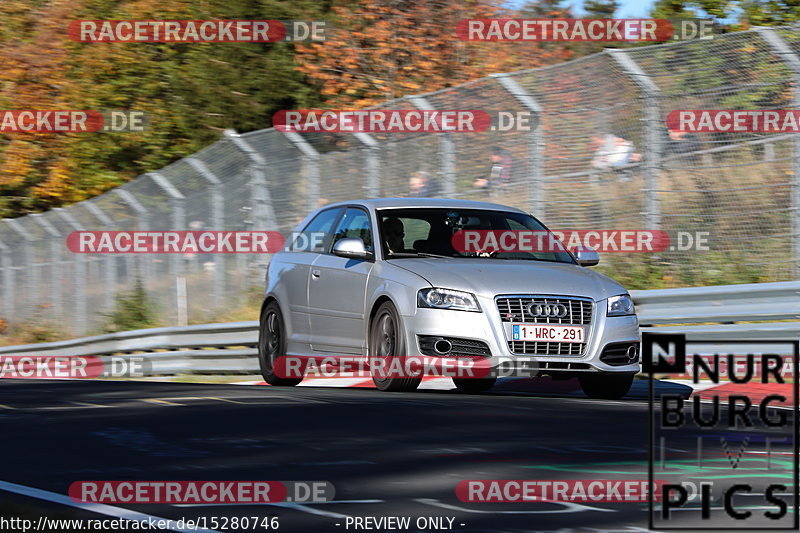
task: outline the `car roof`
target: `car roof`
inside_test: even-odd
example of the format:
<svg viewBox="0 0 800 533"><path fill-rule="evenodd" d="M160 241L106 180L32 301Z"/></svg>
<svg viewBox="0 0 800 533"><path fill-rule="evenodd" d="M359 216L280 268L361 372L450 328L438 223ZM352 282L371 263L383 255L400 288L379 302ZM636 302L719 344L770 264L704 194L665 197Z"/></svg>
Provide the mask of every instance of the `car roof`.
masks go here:
<svg viewBox="0 0 800 533"><path fill-rule="evenodd" d="M525 211L517 208L494 203L470 200L435 198L391 198L361 199L335 203L323 207L332 207L350 205L361 205L370 209L401 208L408 208L417 207L463 209L487 209L525 213Z"/></svg>

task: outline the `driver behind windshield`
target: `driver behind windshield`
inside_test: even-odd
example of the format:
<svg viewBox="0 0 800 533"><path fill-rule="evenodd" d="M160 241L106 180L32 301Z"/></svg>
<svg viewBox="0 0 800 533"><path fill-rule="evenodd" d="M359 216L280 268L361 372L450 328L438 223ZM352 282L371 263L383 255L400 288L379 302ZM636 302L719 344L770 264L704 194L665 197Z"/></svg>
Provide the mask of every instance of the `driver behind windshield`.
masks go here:
<svg viewBox="0 0 800 533"><path fill-rule="evenodd" d="M405 250L404 236L405 236L403 223L399 218L391 217L384 220L383 225L383 229L385 237L385 242L390 253L399 253Z"/></svg>

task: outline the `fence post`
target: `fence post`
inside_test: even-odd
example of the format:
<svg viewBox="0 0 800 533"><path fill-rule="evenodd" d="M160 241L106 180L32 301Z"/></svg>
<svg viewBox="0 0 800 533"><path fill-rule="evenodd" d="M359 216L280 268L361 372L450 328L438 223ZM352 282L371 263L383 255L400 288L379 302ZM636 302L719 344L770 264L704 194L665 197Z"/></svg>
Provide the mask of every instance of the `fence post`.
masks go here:
<svg viewBox="0 0 800 533"><path fill-rule="evenodd" d="M44 230L49 235L50 253L51 273L54 274L60 270L61 256L61 252L64 246L61 235L52 224L39 213L30 215ZM63 315L63 296L62 298L63 285L55 274L50 276L50 297L53 303L53 311L55 316L59 317Z"/></svg>
<svg viewBox="0 0 800 533"><path fill-rule="evenodd" d="M146 208L127 190L117 188L112 190L116 194L136 213L137 219L137 229L140 231L149 231L149 214ZM140 254L138 265L142 283L144 287L148 288L152 276L151 267L153 258L151 254Z"/></svg>
<svg viewBox="0 0 800 533"><path fill-rule="evenodd" d="M455 147L452 138L448 132L437 133L440 139L441 154L440 164L442 179L442 186L443 196L452 197L455 193ZM407 99L416 107L420 110L427 111L431 111L435 110L434 106L423 96L408 96Z"/></svg>
<svg viewBox="0 0 800 533"><path fill-rule="evenodd" d="M15 291L14 282L14 275L11 258L11 249L4 243L0 240L0 266L3 272L3 317L6 321L10 321L14 306L14 295Z"/></svg>
<svg viewBox="0 0 800 533"><path fill-rule="evenodd" d="M20 223L17 219L2 219L10 229L21 237L24 242L24 261L26 265L26 280L25 289L27 294L25 299L26 303L25 308L32 313L34 313L39 299L39 278L33 254L34 238Z"/></svg>
<svg viewBox="0 0 800 533"><path fill-rule="evenodd" d="M314 147L303 138L300 134L290 131L282 131L283 135L302 153L303 166L308 170L307 175L308 179L307 202L307 208L309 212L313 211L319 208L320 191L320 182L319 161L320 155Z"/></svg>
<svg viewBox="0 0 800 533"><path fill-rule="evenodd" d="M644 132L645 144L643 152L644 156L643 164L645 184L645 224L647 230L659 230L661 226L661 208L658 196L658 186L661 163L663 128L659 103L660 89L631 57L624 51L620 49L605 49L610 56L643 92L645 107Z"/></svg>
<svg viewBox="0 0 800 533"><path fill-rule="evenodd" d="M792 223L792 256L793 260L791 272L794 279L800 279L800 135L794 133L793 140L791 197ZM792 88L793 106L795 110L800 110L800 58L777 32L773 28L757 27L756 30L779 58L781 58L792 73Z"/></svg>
<svg viewBox="0 0 800 533"><path fill-rule="evenodd" d="M248 158L251 164L249 170L250 174L249 185L251 193L251 229L259 231L268 230L277 231L278 226L265 174L266 160L243 138L235 130L227 129L224 133L225 138L229 140L240 151ZM255 255L252 259L248 270L244 264L245 270L242 280L242 288L245 289L248 283L248 278L256 279L259 275ZM239 254L243 261L245 260L243 255Z"/></svg>
<svg viewBox="0 0 800 533"><path fill-rule="evenodd" d="M195 169L199 175L208 182L210 191L210 220L211 228L216 231L222 231L224 227L224 196L222 192L222 183L201 160L191 157L184 160ZM212 294L215 306L221 306L223 302L223 298L225 294L225 254L217 254L214 261L215 266L213 275L214 279L213 283Z"/></svg>
<svg viewBox="0 0 800 533"><path fill-rule="evenodd" d="M544 151L543 131L540 126L543 110L537 101L508 73L501 73L492 75L508 93L512 95L522 106L534 115L534 125L528 134L528 174L527 179L529 203L529 208L533 215L546 221L544 190L544 177L543 173Z"/></svg>
<svg viewBox="0 0 800 533"><path fill-rule="evenodd" d="M87 305L87 259L85 254L75 254L74 263L75 268L73 273L75 286L75 298L74 308L75 318L73 322L76 334L81 335L85 334L88 326ZM74 231L84 231L85 229L71 214L63 208L56 208L52 210Z"/></svg>
<svg viewBox="0 0 800 533"><path fill-rule="evenodd" d="M352 135L363 145L365 150L367 178L366 187L366 198L375 198L380 196L380 144L372 135L361 132L357 132Z"/></svg>
<svg viewBox="0 0 800 533"><path fill-rule="evenodd" d="M257 230L277 229L277 221L274 211L270 193L267 183L265 174L266 160L243 138L235 130L229 129L224 132L225 137L251 161L249 185L251 189L251 198L253 202L253 224Z"/></svg>
<svg viewBox="0 0 800 533"><path fill-rule="evenodd" d="M111 254L107 254L104 258L104 275L106 288L104 297L106 310L109 311L113 309L115 303L117 279L116 266L116 257ZM89 201L79 204L84 206L101 224L105 228L113 228L115 225L111 219L97 206Z"/></svg>
<svg viewBox="0 0 800 533"><path fill-rule="evenodd" d="M169 196L172 213L172 219L171 224L174 230L186 230L185 209L185 197L180 191L162 175L157 172L151 172L144 175L149 178ZM174 280L183 275L183 256L176 253L170 254L170 274Z"/></svg>

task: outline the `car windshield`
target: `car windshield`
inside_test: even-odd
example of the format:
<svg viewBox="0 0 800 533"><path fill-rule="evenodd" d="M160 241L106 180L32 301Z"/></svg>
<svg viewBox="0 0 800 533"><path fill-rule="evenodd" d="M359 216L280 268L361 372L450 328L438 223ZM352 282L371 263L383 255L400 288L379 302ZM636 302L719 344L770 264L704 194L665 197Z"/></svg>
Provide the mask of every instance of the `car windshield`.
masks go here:
<svg viewBox="0 0 800 533"><path fill-rule="evenodd" d="M548 231L541 223L531 216L523 213L478 209L422 208L396 208L378 210L379 227L384 255L387 259L397 259L419 257L439 257L488 258L500 260L526 260L555 262L575 264L573 256L562 248L558 249L538 251L498 251L488 252L460 250L453 243L458 240L452 237L459 231L530 231L543 233Z"/></svg>

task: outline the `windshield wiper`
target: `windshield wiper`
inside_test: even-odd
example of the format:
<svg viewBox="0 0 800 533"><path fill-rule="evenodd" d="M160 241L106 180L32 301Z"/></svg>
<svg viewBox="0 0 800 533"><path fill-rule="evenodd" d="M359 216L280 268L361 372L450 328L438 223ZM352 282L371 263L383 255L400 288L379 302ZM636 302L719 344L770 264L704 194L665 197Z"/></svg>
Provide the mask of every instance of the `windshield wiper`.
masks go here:
<svg viewBox="0 0 800 533"><path fill-rule="evenodd" d="M510 260L527 261L548 262L570 264L575 264L570 262L554 259L545 259L533 257L504 257L496 255L477 255L473 256L456 256L462 258L475 258L480 259L503 260Z"/></svg>
<svg viewBox="0 0 800 533"><path fill-rule="evenodd" d="M424 252L391 252L387 258L388 259L395 258L412 258L419 257L442 258L451 258L451 256L442 255Z"/></svg>

